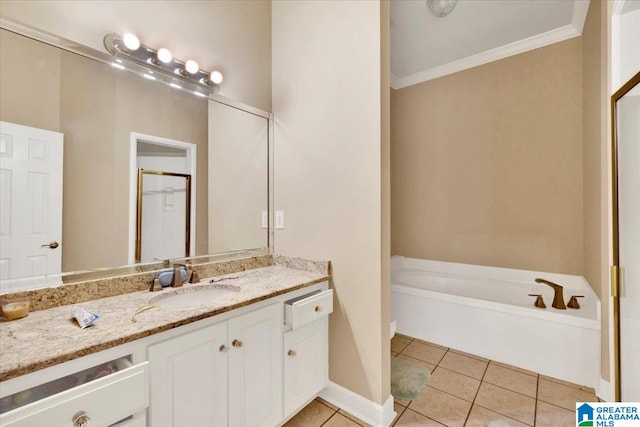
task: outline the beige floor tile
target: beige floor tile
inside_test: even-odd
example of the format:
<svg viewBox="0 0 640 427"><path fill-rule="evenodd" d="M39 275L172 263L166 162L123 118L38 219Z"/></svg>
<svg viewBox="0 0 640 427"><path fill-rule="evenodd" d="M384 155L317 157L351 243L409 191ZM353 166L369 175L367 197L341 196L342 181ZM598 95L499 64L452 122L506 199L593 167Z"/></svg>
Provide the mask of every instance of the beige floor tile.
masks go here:
<svg viewBox="0 0 640 427"><path fill-rule="evenodd" d="M544 375L540 375L541 378L546 380L564 385L573 388L579 389L583 391L590 392L595 394L595 390L593 388L582 385L577 384Z"/></svg>
<svg viewBox="0 0 640 427"><path fill-rule="evenodd" d="M483 381L535 398L537 391L537 377L533 376L517 371L492 363L490 363L484 375Z"/></svg>
<svg viewBox="0 0 640 427"><path fill-rule="evenodd" d="M411 402L408 408L445 425L451 427L462 427L465 421L472 403L431 387L427 386L416 400Z"/></svg>
<svg viewBox="0 0 640 427"><path fill-rule="evenodd" d="M443 427L443 425L420 414L409 409L406 409L398 419L394 425L394 427Z"/></svg>
<svg viewBox="0 0 640 427"><path fill-rule="evenodd" d="M366 427L371 427L371 425L365 422L345 411L341 409L338 412L338 413L357 423L358 425Z"/></svg>
<svg viewBox="0 0 640 427"><path fill-rule="evenodd" d="M401 336L395 335L391 340L391 351L393 352L400 353L412 340L409 339Z"/></svg>
<svg viewBox="0 0 640 427"><path fill-rule="evenodd" d="M320 397L318 397L314 400L316 400L333 410L336 411L339 409L336 405L334 405L331 403Z"/></svg>
<svg viewBox="0 0 640 427"><path fill-rule="evenodd" d="M480 356L454 349L449 349L449 351L462 355L476 359L480 360L484 362L488 362L491 360L482 357Z"/></svg>
<svg viewBox="0 0 640 427"><path fill-rule="evenodd" d="M336 412L316 400L315 400L311 402L290 420L284 425L288 427L311 427L320 426L332 416Z"/></svg>
<svg viewBox="0 0 640 427"><path fill-rule="evenodd" d="M533 425L535 412L535 399L493 385L488 383L482 382L476 398L475 404L529 425Z"/></svg>
<svg viewBox="0 0 640 427"><path fill-rule="evenodd" d="M326 423L322 424L323 427L360 427L361 425L338 412L333 415ZM313 427L315 426L309 425L306 427Z"/></svg>
<svg viewBox="0 0 640 427"><path fill-rule="evenodd" d="M480 385L480 381L470 377L441 367L437 367L432 374L428 382L428 386L435 388L466 400L472 402L476 395L478 389Z"/></svg>
<svg viewBox="0 0 640 427"><path fill-rule="evenodd" d="M428 363L418 359L413 358L401 353L397 357L401 359L404 359L413 363L419 366L421 366L429 370L429 372L433 372L436 366L436 364L434 364Z"/></svg>
<svg viewBox="0 0 640 427"><path fill-rule="evenodd" d="M535 427L574 427L576 424L576 414L575 409L571 411L540 401L538 401L537 406Z"/></svg>
<svg viewBox="0 0 640 427"><path fill-rule="evenodd" d="M394 404L396 404L402 407L405 407L409 405L410 401L401 400L394 398Z"/></svg>
<svg viewBox="0 0 640 427"><path fill-rule="evenodd" d="M394 419L391 424L392 425L394 424L406 409L407 408L403 406L396 403L394 403L394 410L396 413L396 417L395 415Z"/></svg>
<svg viewBox="0 0 640 427"><path fill-rule="evenodd" d="M461 355L461 354L449 351L442 359L439 364L439 366L481 380L487 367L488 363L468 356Z"/></svg>
<svg viewBox="0 0 640 427"><path fill-rule="evenodd" d="M535 372L518 367L511 365L495 361L491 361L490 364L498 365L499 366L513 370L526 374L537 377L539 375Z"/></svg>
<svg viewBox="0 0 640 427"><path fill-rule="evenodd" d="M540 378L538 388L538 399L559 406L568 410L575 411L575 402L597 402L597 397L593 393L585 391L566 385Z"/></svg>
<svg viewBox="0 0 640 427"><path fill-rule="evenodd" d="M527 425L497 413L476 405L474 405L471 410L470 414L465 425L465 427L519 427L527 427Z"/></svg>
<svg viewBox="0 0 640 427"><path fill-rule="evenodd" d="M410 340L414 340L414 338L409 336L398 333L395 333L394 337L400 337L405 338Z"/></svg>
<svg viewBox="0 0 640 427"><path fill-rule="evenodd" d="M432 342L423 340L416 338L414 338L415 341L430 345L444 350L449 350L449 348L445 346L440 345Z"/></svg>
<svg viewBox="0 0 640 427"><path fill-rule="evenodd" d="M446 350L421 342L417 341L413 341L402 351L401 355L405 355L431 364L438 364L445 354Z"/></svg>

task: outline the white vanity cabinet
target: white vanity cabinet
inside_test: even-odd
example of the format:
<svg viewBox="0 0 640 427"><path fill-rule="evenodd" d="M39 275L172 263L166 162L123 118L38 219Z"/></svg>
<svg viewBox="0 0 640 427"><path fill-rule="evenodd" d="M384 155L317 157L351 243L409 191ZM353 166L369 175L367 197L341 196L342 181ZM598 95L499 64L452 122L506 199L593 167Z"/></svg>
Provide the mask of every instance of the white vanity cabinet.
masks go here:
<svg viewBox="0 0 640 427"><path fill-rule="evenodd" d="M282 417L282 303L277 303L183 335L149 346L148 355L151 378L150 425L154 427L170 426L174 427L193 426L273 427L279 423Z"/></svg>
<svg viewBox="0 0 640 427"><path fill-rule="evenodd" d="M284 409L285 417L292 415L310 400L316 396L328 383L328 316L333 310L333 290L326 290L322 292L316 292L285 302L285 317L288 330L284 335Z"/></svg>

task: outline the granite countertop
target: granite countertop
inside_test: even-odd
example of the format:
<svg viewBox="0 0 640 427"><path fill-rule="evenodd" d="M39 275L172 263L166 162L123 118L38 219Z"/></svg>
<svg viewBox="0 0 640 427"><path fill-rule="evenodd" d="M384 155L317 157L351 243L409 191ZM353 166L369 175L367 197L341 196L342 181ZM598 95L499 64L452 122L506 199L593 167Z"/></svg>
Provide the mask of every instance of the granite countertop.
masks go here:
<svg viewBox="0 0 640 427"><path fill-rule="evenodd" d="M0 382L83 356L123 344L273 297L329 279L329 268L309 268L308 262L299 259L274 256L273 265L215 276L213 278L238 277L220 281L215 283L237 286L241 289L237 294L204 306L184 308L153 308L136 315L136 322L131 321L134 313L142 307L149 304L149 300L165 291L152 292L140 291L32 312L23 319L0 322ZM72 309L79 306L99 315L100 319L92 326L82 330L72 316ZM209 280L207 276L198 284L184 284L184 288L199 286Z"/></svg>

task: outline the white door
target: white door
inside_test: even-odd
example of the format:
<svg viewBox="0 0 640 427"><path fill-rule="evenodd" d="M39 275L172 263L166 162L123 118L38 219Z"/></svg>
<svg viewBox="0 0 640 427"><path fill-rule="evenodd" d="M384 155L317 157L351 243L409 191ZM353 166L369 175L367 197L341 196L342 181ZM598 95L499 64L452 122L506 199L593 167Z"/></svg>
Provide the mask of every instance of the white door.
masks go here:
<svg viewBox="0 0 640 427"><path fill-rule="evenodd" d="M149 425L155 427L176 427L191 426L214 427L227 426L227 323L223 322L153 345L149 346L150 392Z"/></svg>
<svg viewBox="0 0 640 427"><path fill-rule="evenodd" d="M617 126L618 204L619 244L619 264L621 268L620 313L620 370L621 400L626 401L640 401L640 364L637 359L640 354L640 83L636 88L617 101Z"/></svg>
<svg viewBox="0 0 640 427"><path fill-rule="evenodd" d="M230 344L229 367L229 412L228 416L229 426L238 427L273 427L282 420L282 304L275 304L228 321L228 336Z"/></svg>
<svg viewBox="0 0 640 427"><path fill-rule="evenodd" d="M6 290L13 279L59 273L61 272L63 138L61 133L4 122L0 122L0 274L3 284L0 290Z"/></svg>

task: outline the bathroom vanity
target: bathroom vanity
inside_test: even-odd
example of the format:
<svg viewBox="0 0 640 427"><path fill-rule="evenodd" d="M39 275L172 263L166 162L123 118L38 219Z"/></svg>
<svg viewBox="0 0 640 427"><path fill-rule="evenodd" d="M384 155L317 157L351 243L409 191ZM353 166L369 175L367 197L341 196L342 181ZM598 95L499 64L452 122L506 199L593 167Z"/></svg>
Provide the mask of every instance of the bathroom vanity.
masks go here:
<svg viewBox="0 0 640 427"><path fill-rule="evenodd" d="M79 426L261 426L268 427L280 425L313 399L328 383L328 315L333 311L333 291L328 289L328 263L314 263L274 256L269 266L215 276L239 289L236 294L199 305L175 308L165 306L157 296L170 290L155 292L141 291L37 311L18 321L0 323L0 399L0 424L5 426L65 425ZM71 311L77 304L102 316L95 325L83 330L71 319ZM208 277L198 284L185 284L180 293L197 292L207 286ZM153 297L158 307L141 311Z"/></svg>

